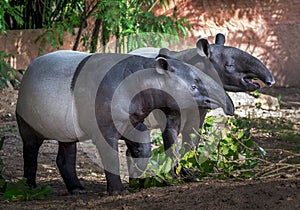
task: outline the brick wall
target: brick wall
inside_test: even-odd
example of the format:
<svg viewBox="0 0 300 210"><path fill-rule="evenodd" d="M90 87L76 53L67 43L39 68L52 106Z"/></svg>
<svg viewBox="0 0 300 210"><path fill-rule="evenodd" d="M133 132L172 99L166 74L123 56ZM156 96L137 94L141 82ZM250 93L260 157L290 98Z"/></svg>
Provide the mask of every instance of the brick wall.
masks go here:
<svg viewBox="0 0 300 210"><path fill-rule="evenodd" d="M0 34L0 51L4 51L8 54L12 54L15 56L9 59L10 65L16 69L26 69L30 62L37 57L46 53L51 52L57 50L57 49L52 47L48 42L46 35L37 42L36 43L36 39L46 31L42 29L36 29L34 30L11 30L7 31L7 34ZM75 41L75 37L68 33L65 33L64 44L59 49L72 49Z"/></svg>

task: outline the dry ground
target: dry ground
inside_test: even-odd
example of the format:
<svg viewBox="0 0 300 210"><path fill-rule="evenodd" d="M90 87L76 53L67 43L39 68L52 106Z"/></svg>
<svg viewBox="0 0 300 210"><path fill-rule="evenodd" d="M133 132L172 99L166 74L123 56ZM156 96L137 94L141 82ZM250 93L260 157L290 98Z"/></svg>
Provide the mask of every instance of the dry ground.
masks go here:
<svg viewBox="0 0 300 210"><path fill-rule="evenodd" d="M77 166L78 174L82 183L87 188L87 193L80 195L70 195L66 194L66 190L55 164L55 160L57 149L57 145L55 141L48 141L43 144L39 157L39 165L37 182L41 185L50 185L54 191L43 200L24 202L11 202L5 201L0 195L0 209L119 209L300 209L300 168L296 168L292 173L287 172L277 176L270 176L270 178L246 180L238 182L231 180L214 180L199 182L181 184L176 186L146 189L138 192L120 196L106 196L106 185L101 168L91 160L90 156L87 155L83 147L79 146L77 158ZM4 174L13 181L22 179L22 142L18 135L14 112L17 95L17 91L13 91L3 90L0 94L0 135L6 137L3 150L0 153L0 158L4 161L5 167ZM268 162L277 163L290 153L285 154L285 151L293 151L300 146L299 140L295 140L284 138L273 131L268 133L253 132L253 139L260 145L268 151ZM300 89L274 89L268 92L276 96L280 94L282 97L282 104L285 108L294 109L300 109ZM292 131L299 134L299 125L300 120L296 118L296 124L293 126ZM299 166L299 159L296 160Z"/></svg>

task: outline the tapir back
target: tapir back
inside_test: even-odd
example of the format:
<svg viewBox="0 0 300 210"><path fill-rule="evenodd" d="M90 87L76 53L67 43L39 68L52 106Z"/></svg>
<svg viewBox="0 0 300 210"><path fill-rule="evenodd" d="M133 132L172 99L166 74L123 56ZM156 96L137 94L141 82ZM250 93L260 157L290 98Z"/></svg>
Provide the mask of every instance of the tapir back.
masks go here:
<svg viewBox="0 0 300 210"><path fill-rule="evenodd" d="M74 125L74 110L71 86L72 80L77 67L82 60L90 54L76 52L74 51L62 50L42 56L34 60L27 69L22 81L19 93L16 113L24 119L31 127L37 131L47 139L56 139L69 141L72 140L76 140L76 135Z"/></svg>

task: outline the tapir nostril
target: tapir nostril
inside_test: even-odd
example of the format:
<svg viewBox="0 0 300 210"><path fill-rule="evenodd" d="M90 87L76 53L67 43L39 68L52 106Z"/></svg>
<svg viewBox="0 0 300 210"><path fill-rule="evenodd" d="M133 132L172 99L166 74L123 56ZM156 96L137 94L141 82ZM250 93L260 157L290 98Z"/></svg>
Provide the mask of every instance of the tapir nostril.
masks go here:
<svg viewBox="0 0 300 210"><path fill-rule="evenodd" d="M271 82L266 82L266 86L270 87L272 85Z"/></svg>
<svg viewBox="0 0 300 210"><path fill-rule="evenodd" d="M266 86L270 87L275 84L275 80L271 80L273 81L268 81L264 84L266 84Z"/></svg>
<svg viewBox="0 0 300 210"><path fill-rule="evenodd" d="M211 103L212 102L208 99L206 99L205 102L207 104Z"/></svg>

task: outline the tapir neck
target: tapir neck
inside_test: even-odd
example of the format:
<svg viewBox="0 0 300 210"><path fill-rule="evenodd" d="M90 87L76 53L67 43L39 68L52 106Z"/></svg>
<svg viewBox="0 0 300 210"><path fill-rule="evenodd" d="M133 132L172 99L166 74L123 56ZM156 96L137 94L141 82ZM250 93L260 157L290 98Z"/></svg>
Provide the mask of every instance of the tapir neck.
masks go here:
<svg viewBox="0 0 300 210"><path fill-rule="evenodd" d="M219 84L222 84L219 73L218 72L213 65L209 59L205 56L200 56L198 53L196 48L191 48L193 49L189 49L172 54L172 56L184 62L192 65L197 67L197 69L209 76L215 81Z"/></svg>
<svg viewBox="0 0 300 210"><path fill-rule="evenodd" d="M201 56L198 55L197 50L196 48L191 48L193 49L189 49L177 52L173 52L172 51L171 56L176 58L182 61L190 64L193 65L199 62L201 62Z"/></svg>
<svg viewBox="0 0 300 210"><path fill-rule="evenodd" d="M212 68L213 68L211 63L207 57L205 56L200 56L198 53L196 48L191 48L193 49L189 49L171 54L171 56L191 65L195 66L202 71L207 74L209 74Z"/></svg>
<svg viewBox="0 0 300 210"><path fill-rule="evenodd" d="M176 112L180 109L179 108L175 100L167 93L161 90L157 89L148 89L141 92L135 96L131 102L130 111L130 116L132 123L139 121L149 115L152 111L156 109L160 109L161 110L167 114L169 113Z"/></svg>

